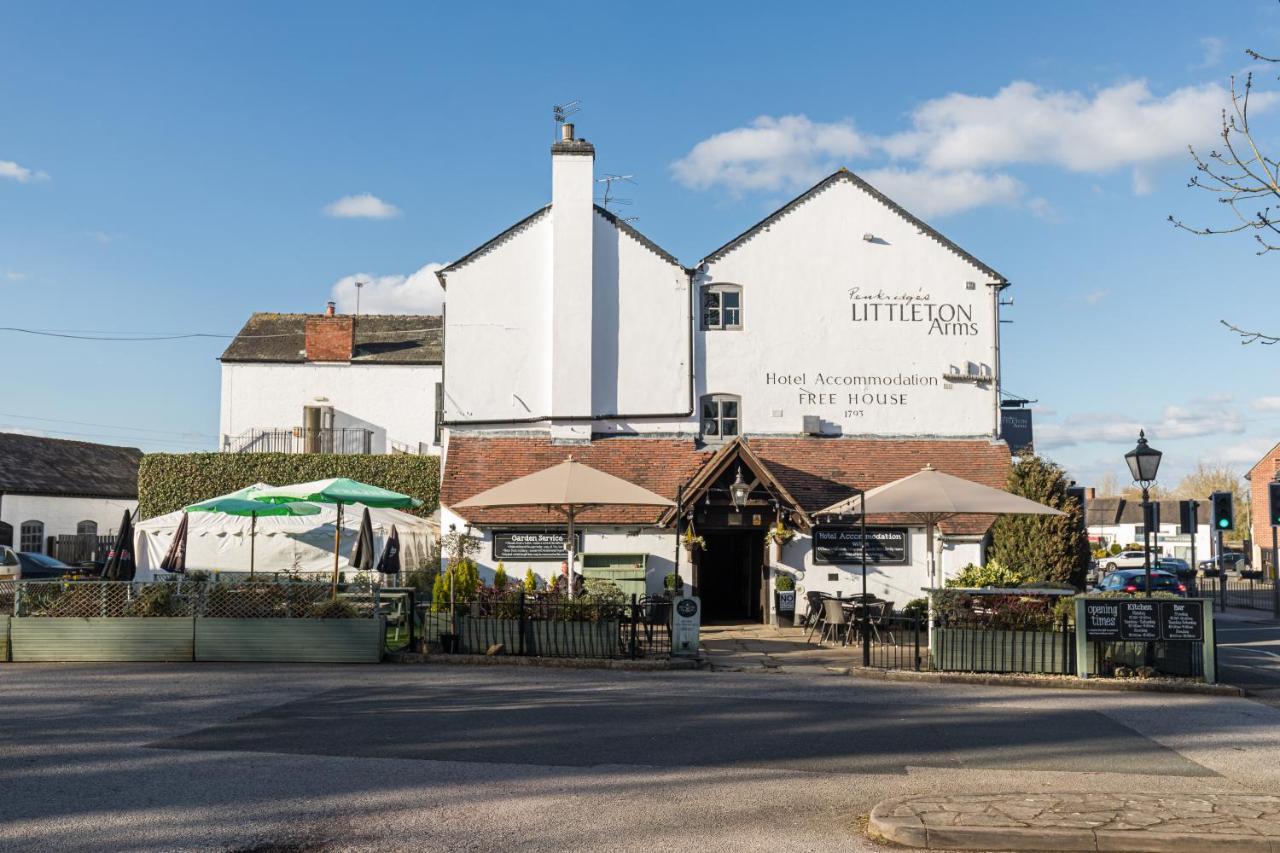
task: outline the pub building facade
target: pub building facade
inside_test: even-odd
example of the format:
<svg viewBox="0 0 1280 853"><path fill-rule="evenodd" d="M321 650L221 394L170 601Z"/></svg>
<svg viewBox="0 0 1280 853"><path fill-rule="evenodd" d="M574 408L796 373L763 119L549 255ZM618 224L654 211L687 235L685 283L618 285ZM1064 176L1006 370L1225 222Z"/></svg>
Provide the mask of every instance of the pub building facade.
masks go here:
<svg viewBox="0 0 1280 853"><path fill-rule="evenodd" d="M552 148L552 201L436 274L445 291L441 523L481 537L481 576L490 577L500 561L513 579L531 569L546 580L563 569L564 518L541 508L454 509L455 504L490 487L573 458L677 501L677 508L601 507L580 514L579 573L614 579L626 592L657 593L676 566L687 590L701 597L707 620L752 621L771 618L773 585L782 573L795 577L797 591L860 592L861 558L855 519L821 517L819 511L853 494L916 472L926 465L997 488L1005 486L1011 454L1000 436L999 301L1006 279L846 169L841 169L696 263L687 267L629 224L593 202L595 148L568 125ZM928 585L925 530L909 518L878 514L868 505L868 589L900 607ZM940 525L939 565L944 578L983 558L991 518L958 518ZM781 525L783 544L768 538Z"/></svg>

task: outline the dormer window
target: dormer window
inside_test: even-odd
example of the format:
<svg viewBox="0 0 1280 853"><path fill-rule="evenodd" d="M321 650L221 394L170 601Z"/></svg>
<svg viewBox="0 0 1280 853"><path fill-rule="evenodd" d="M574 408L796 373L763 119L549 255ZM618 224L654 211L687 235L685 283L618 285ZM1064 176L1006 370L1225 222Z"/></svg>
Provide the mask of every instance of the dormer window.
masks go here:
<svg viewBox="0 0 1280 853"><path fill-rule="evenodd" d="M742 330L742 290L739 285L729 284L709 284L702 287L702 325L704 330Z"/></svg>

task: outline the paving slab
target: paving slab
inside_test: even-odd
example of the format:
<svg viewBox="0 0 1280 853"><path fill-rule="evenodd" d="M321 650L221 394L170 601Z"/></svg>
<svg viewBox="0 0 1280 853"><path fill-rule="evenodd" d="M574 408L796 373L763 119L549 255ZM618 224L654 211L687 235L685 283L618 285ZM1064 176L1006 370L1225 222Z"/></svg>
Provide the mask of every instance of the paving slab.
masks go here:
<svg viewBox="0 0 1280 853"><path fill-rule="evenodd" d="M1280 796L1265 794L1206 793L1201 795L1120 794L1091 792L918 795L883 801L872 810L868 830L873 835L911 847L939 850L1025 851L1110 851L1114 853L1196 853L1210 849L1218 853L1280 853Z"/></svg>

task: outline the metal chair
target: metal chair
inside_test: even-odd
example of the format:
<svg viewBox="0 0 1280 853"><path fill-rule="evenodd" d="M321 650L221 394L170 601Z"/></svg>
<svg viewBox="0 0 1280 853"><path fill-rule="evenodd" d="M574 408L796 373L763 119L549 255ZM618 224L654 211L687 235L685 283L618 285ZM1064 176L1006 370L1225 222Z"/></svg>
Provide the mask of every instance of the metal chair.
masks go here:
<svg viewBox="0 0 1280 853"><path fill-rule="evenodd" d="M802 627L808 628L809 632L806 637L806 642L810 642L815 630L819 630L823 623L823 601L829 597L823 593L815 591L810 591L805 593L807 604L807 609L803 619Z"/></svg>
<svg viewBox="0 0 1280 853"><path fill-rule="evenodd" d="M825 642L829 636L833 642L838 635L842 644L847 644L848 638L848 622L845 616L842 604L839 600L828 598L823 600L823 628L819 643Z"/></svg>
<svg viewBox="0 0 1280 853"><path fill-rule="evenodd" d="M893 611L893 603L888 601L879 601L870 604L868 610L868 620L871 632L874 636L877 642L882 642L882 633L888 637L891 644L897 645L896 638L893 633L892 615Z"/></svg>

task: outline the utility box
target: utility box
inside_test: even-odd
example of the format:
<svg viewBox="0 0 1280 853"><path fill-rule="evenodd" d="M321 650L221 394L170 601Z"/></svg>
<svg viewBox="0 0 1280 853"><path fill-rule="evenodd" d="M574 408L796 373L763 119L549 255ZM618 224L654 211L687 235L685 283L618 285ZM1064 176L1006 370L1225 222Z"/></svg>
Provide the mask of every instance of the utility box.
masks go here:
<svg viewBox="0 0 1280 853"><path fill-rule="evenodd" d="M701 609L699 597L683 596L675 598L672 613L672 657L697 657L700 642L700 619Z"/></svg>

